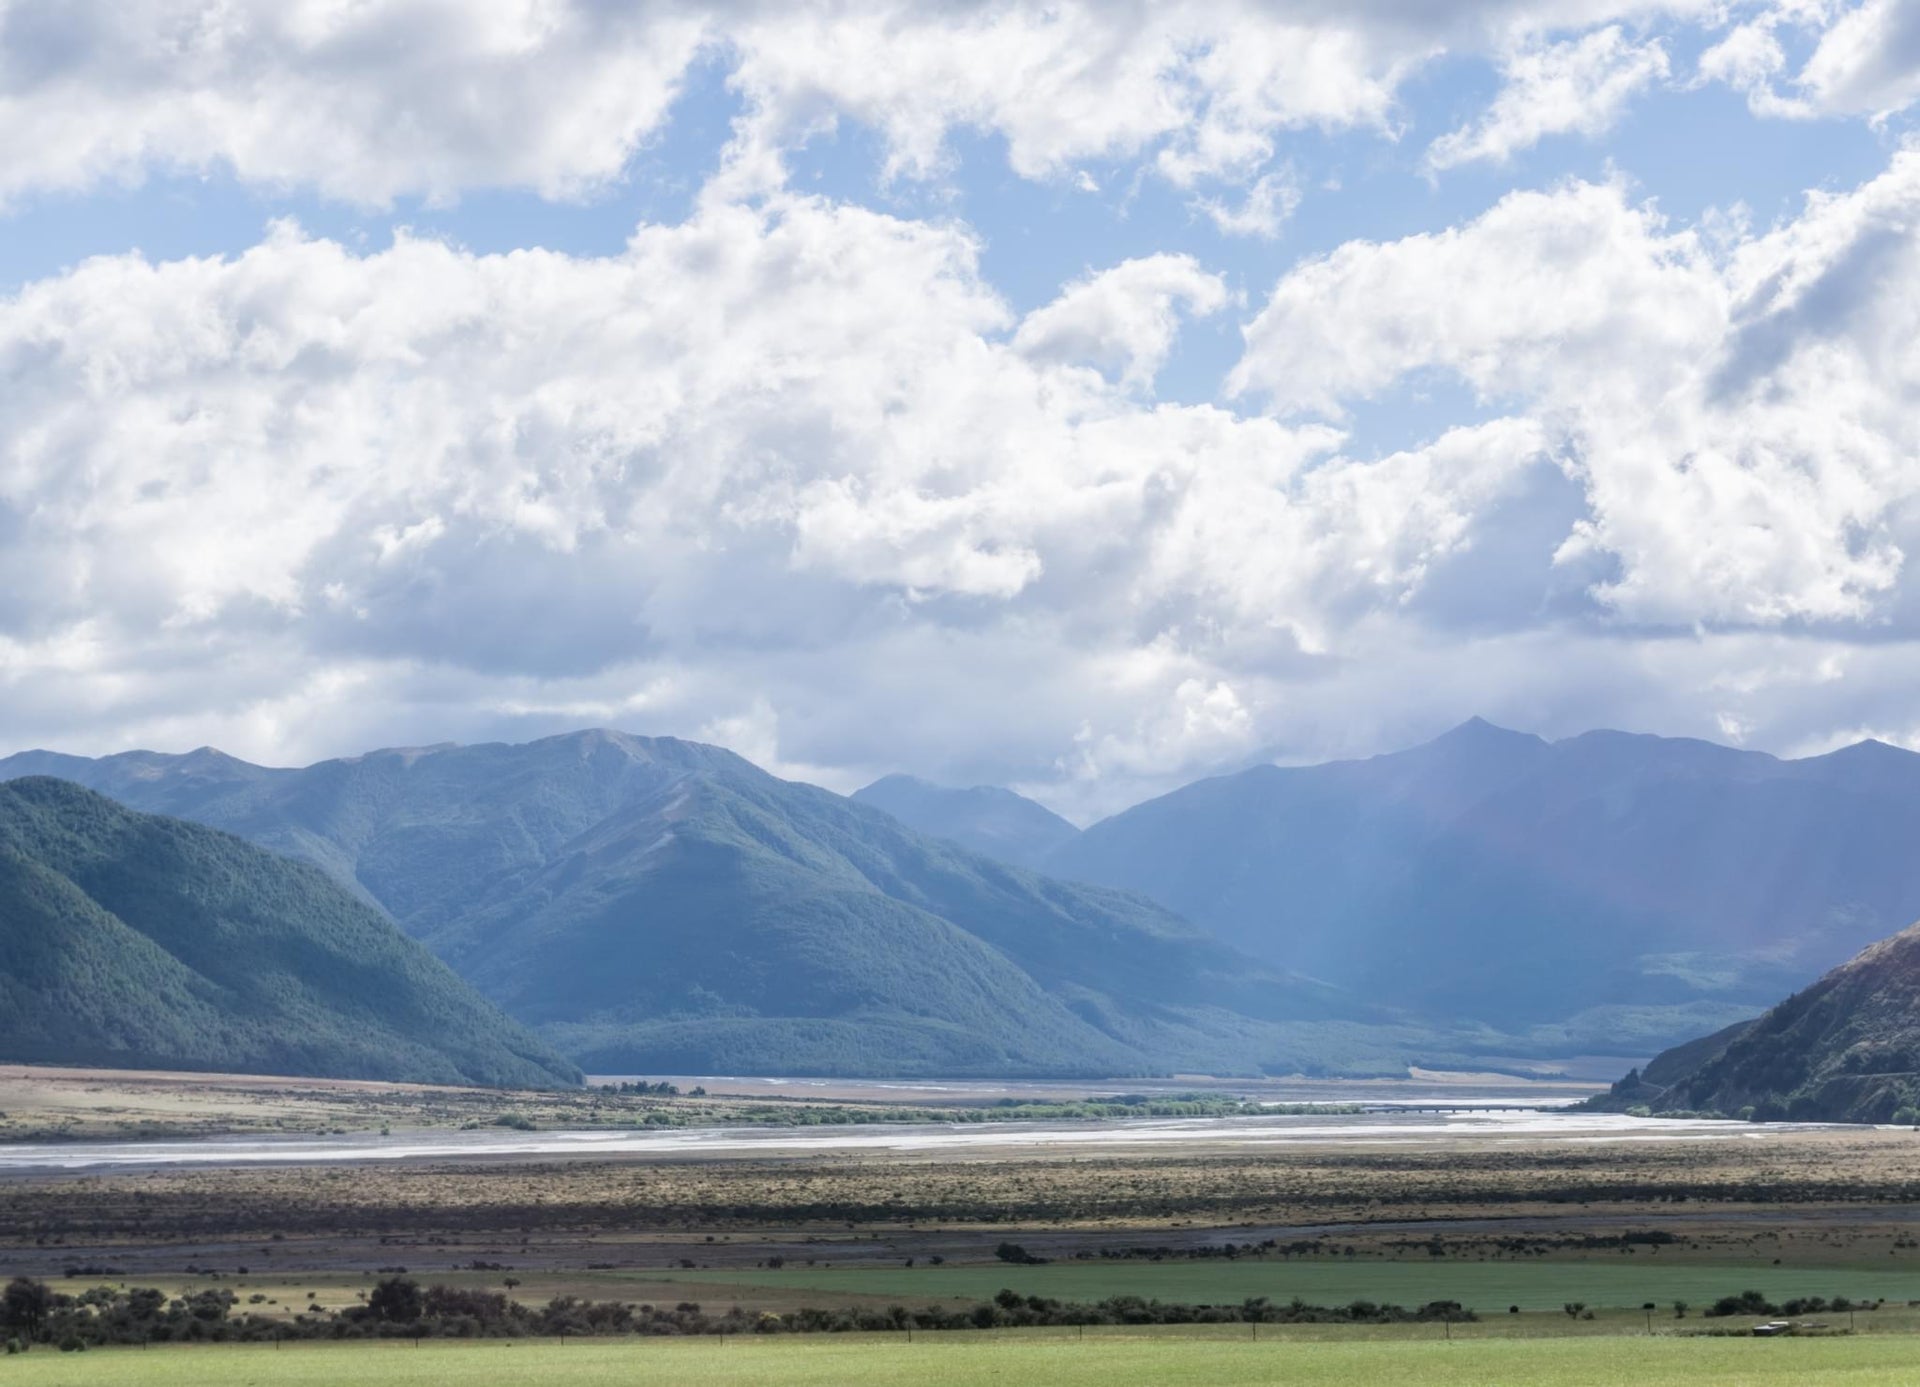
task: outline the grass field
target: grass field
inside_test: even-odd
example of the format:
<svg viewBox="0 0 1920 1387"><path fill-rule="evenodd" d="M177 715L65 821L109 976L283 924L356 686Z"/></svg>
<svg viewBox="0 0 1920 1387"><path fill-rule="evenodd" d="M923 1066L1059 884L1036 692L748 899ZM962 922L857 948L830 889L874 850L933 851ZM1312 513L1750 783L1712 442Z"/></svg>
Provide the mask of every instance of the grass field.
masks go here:
<svg viewBox="0 0 1920 1387"><path fill-rule="evenodd" d="M1464 1261L1459 1259L1383 1260L1096 1261L1027 1266L1002 1264L899 1267L745 1269L517 1271L514 1298L535 1306L556 1295L650 1303L696 1302L718 1312L731 1305L782 1312L801 1306L823 1307L978 1302L1002 1289L1084 1303L1124 1294L1189 1304L1236 1304L1253 1296L1339 1306L1360 1299L1414 1306L1435 1300L1454 1299L1486 1316L1505 1318L1509 1306L1554 1315L1575 1300L1598 1310L1635 1309L1652 1300L1670 1322L1674 1300L1688 1301L1695 1316L1715 1299L1753 1289L1776 1301L1813 1296L1887 1302L1878 1317L1906 1329L1920 1320L1907 1302L1920 1299L1920 1265L1887 1261L1888 1265L1771 1266L1767 1261L1716 1263L1643 1253L1630 1257L1547 1260ZM237 1292L243 1311L285 1315L308 1305L310 1290L326 1308L352 1304L372 1286L373 1274L298 1273L285 1277L258 1275L212 1283L199 1278L155 1277L171 1295L219 1283ZM502 1273L420 1269L415 1279L492 1290L502 1289ZM61 1290L77 1292L100 1277L56 1281Z"/></svg>
<svg viewBox="0 0 1920 1387"><path fill-rule="evenodd" d="M97 1384L139 1383L144 1387L442 1387L533 1383L583 1387L661 1380L682 1387L762 1387L766 1384L940 1383L951 1384L1046 1382L1052 1387L1265 1383L1352 1385L1400 1382L1447 1387L1585 1387L1589 1384L1788 1387L1811 1382L1856 1385L1913 1383L1916 1375L1912 1341L1884 1338L1773 1340L1616 1337L1502 1341L1243 1342L1180 1335L1110 1334L1076 1341L1046 1330L1048 1337L940 1336L907 1344L892 1336L729 1340L636 1340L570 1343L369 1344L116 1350L67 1355L41 1351L0 1362L0 1379L38 1387L93 1387Z"/></svg>
<svg viewBox="0 0 1920 1387"><path fill-rule="evenodd" d="M1603 1260L1431 1261L1111 1261L1023 1266L1006 1264L903 1268L806 1268L637 1272L619 1278L636 1289L654 1283L710 1295L717 1289L737 1289L738 1299L773 1290L792 1301L839 1302L844 1296L982 1300L1003 1288L1065 1300L1096 1301L1124 1293L1188 1303L1229 1304L1254 1296L1336 1305L1362 1299L1414 1306L1437 1299L1455 1299L1483 1313L1502 1312L1515 1303L1526 1310L1555 1309L1572 1300L1609 1308L1687 1300L1697 1307L1752 1288L1776 1300L1813 1295L1898 1303L1920 1298L1920 1263L1876 1268L1712 1264L1640 1255Z"/></svg>

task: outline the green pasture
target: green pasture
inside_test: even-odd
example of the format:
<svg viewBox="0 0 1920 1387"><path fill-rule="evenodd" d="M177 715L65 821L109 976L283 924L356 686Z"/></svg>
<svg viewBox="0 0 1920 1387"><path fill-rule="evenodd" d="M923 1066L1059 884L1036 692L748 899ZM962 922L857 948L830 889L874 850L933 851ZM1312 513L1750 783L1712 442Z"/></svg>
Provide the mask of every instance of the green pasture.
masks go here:
<svg viewBox="0 0 1920 1387"><path fill-rule="evenodd" d="M1586 1387L1591 1384L1649 1387L1670 1383L1699 1387L1797 1387L1801 1384L1912 1384L1916 1379L1914 1339L1886 1337L1774 1340L1612 1336L1564 1339L1291 1341L1279 1336L1255 1342L1180 1334L1106 1332L1080 1341L1053 1330L1025 1337L978 1334L920 1336L910 1345L893 1336L548 1342L367 1343L98 1350L65 1356L45 1349L0 1361L0 1380L28 1387L85 1387L137 1383L144 1387L498 1387L510 1384L597 1387L659 1381L682 1387L767 1387L771 1384L1005 1384L1043 1382L1052 1387L1158 1387L1269 1383L1365 1387L1396 1381L1434 1387Z"/></svg>
<svg viewBox="0 0 1920 1387"><path fill-rule="evenodd" d="M664 1299L664 1287L674 1286L673 1299L704 1300L734 1289L743 1303L768 1290L795 1304L814 1294L821 1303L841 1303L842 1297L980 1301L1007 1287L1020 1293L1086 1303L1124 1294L1195 1304L1236 1304L1251 1296L1336 1306L1360 1299L1413 1306L1436 1300L1455 1300L1486 1315L1517 1304L1524 1310L1556 1309L1573 1300L1597 1307L1637 1307L1650 1300L1664 1308L1683 1298L1697 1308L1752 1288L1777 1301L1812 1296L1898 1303L1920 1298L1920 1263L1890 1262L1886 1269L1856 1266L1789 1267L1760 1262L1722 1263L1689 1262L1642 1253L1629 1257L1557 1261L1325 1261L1120 1261L948 1266L828 1268L792 1264L779 1269L697 1270L625 1273L619 1279L634 1291L620 1298ZM647 1285L661 1285L662 1291L642 1294Z"/></svg>

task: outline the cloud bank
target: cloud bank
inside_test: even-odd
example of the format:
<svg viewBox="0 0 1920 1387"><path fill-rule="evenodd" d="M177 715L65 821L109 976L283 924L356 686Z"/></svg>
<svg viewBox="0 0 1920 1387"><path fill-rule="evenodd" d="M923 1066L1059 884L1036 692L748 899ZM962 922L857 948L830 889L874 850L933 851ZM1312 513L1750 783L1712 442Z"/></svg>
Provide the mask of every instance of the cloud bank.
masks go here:
<svg viewBox="0 0 1920 1387"><path fill-rule="evenodd" d="M0 299L0 664L11 741L91 749L204 742L279 762L397 742L532 734L595 722L722 739L781 769L847 788L890 769L1021 784L1082 815L1244 760L1370 751L1477 712L1552 731L1610 722L1811 749L1859 732L1912 738L1914 501L1920 454L1920 156L1890 137L1882 172L1759 228L1728 213L1683 221L1620 175L1537 179L1441 225L1294 253L1286 239L1321 197L1292 163L1298 140L1356 136L1441 184L1469 166L1500 169L1564 136L1598 142L1651 90L1731 84L1764 119L1889 118L1913 100L1906 5L1465 4L591 6L394 4L149 4L0 6L0 114L25 135L0 150L0 205L199 174L361 206L506 189L589 203L623 180L707 63L737 103L714 174L683 222L640 224L618 253L480 252L401 229L387 245L348 244L284 219L245 251L153 262L131 251L90 259ZM989 133L1010 177L1071 190L1082 177L1162 186L1216 242L1086 252L1082 271L1024 310L987 274L984 234L958 213L909 215L886 189L953 180L967 134ZM873 200L803 193L787 167L809 137L842 122L876 134ZM1492 96L1462 123L1418 107L1419 74L1469 59L1493 75ZM1226 341L1213 400L1161 393L1188 341ZM1226 243L1265 248L1262 274L1213 262ZM1401 411L1424 422L1391 438L1372 424Z"/></svg>

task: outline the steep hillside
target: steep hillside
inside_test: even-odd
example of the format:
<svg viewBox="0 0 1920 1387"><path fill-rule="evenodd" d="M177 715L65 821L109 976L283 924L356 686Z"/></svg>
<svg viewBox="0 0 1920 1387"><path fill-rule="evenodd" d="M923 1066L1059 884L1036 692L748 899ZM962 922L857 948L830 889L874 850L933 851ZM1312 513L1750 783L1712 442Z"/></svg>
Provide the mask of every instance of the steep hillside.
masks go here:
<svg viewBox="0 0 1920 1387"><path fill-rule="evenodd" d="M1666 1053L1621 1081L1596 1107L1646 1106L1654 1111L1710 1111L1762 1119L1885 1122L1901 1110L1920 1108L1920 924L1871 946L1750 1023Z"/></svg>
<svg viewBox="0 0 1920 1387"><path fill-rule="evenodd" d="M0 1059L466 1083L539 1086L578 1081L578 1071L508 1019L385 919L319 872L202 826L130 811L102 796L61 780L28 777L0 785Z"/></svg>
<svg viewBox="0 0 1920 1387"><path fill-rule="evenodd" d="M1796 762L1700 742L1597 732L1553 743L1474 721L1421 748L1362 761L1293 768L1266 767L1192 785L1093 826L1046 859L1050 874L1142 891L1246 951L1395 1005L1471 1019L1571 1048L1602 1039L1650 1048L1742 1018L1920 913L1920 860L1907 847L1920 833L1920 757L1875 742Z"/></svg>
<svg viewBox="0 0 1920 1387"><path fill-rule="evenodd" d="M58 760L60 771L137 805L157 804L316 863L382 908L490 996L593 1069L903 1073L1121 1073L1337 1066L1381 1071L1439 1053L1430 1034L1367 1026L1395 1018L1328 988L1255 963L1138 896L1049 880L917 834L887 814L812 787L780 781L727 751L691 743L592 731L526 744L388 751L293 771L252 767L212 752ZM0 770L47 765L39 753L0 764Z"/></svg>
<svg viewBox="0 0 1920 1387"><path fill-rule="evenodd" d="M948 840L994 860L1035 870L1046 857L1078 835L1077 827L1041 805L1010 790L988 786L959 789L935 785L906 775L891 775L860 790L852 796L855 801L886 812L921 834Z"/></svg>

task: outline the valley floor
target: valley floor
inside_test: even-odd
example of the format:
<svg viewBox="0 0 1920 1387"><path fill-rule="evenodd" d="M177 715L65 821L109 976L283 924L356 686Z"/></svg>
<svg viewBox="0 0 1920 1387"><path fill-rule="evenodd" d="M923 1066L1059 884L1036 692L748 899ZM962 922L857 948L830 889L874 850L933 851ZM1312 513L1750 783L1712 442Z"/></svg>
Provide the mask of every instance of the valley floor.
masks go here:
<svg viewBox="0 0 1920 1387"><path fill-rule="evenodd" d="M594 1384L645 1376L690 1383L1047 1380L1060 1384L1154 1382L1480 1383L1909 1381L1920 1323L1920 1134L1889 1129L1663 1125L1597 1140L1573 1120L1558 1137L1477 1117L1402 1127L1397 1138L1238 1146L1205 1133L1148 1147L1021 1144L964 1150L857 1147L757 1155L411 1160L0 1174L0 1276L33 1275L72 1295L98 1285L232 1291L237 1314L285 1317L358 1307L382 1275L506 1293L532 1307L559 1296L725 1312L966 1308L1002 1290L1081 1303L1125 1295L1189 1305L1457 1301L1479 1315L1475 1324L1273 1326L1226 1325L1139 1330L1114 1327L944 1334L664 1339L315 1344L29 1352L0 1370L20 1382L440 1383L473 1379ZM1820 1316L1832 1338L1739 1340L1754 1315L1704 1316L1714 1300L1752 1290L1769 1300L1844 1297L1859 1308Z"/></svg>
<svg viewBox="0 0 1920 1387"><path fill-rule="evenodd" d="M1457 1299L1484 1313L1581 1301L1599 1306L1710 1300L1742 1291L1920 1301L1920 1136L1898 1130L1816 1129L1731 1140L1553 1144L1455 1138L1422 1146L1285 1146L1251 1155L1202 1149L1098 1156L1000 1151L959 1159L840 1152L810 1159L475 1161L10 1176L0 1183L0 1272L48 1277L76 1290L104 1279L180 1289L218 1282L266 1314L317 1298L337 1307L394 1266L422 1279L495 1287L510 1274L524 1302L562 1293L626 1300L694 1300L755 1308L949 1302L1011 1288L1074 1300L1127 1292L1192 1303L1299 1295L1311 1301ZM995 1253L1009 1241L1046 1263L1005 1263Z"/></svg>
<svg viewBox="0 0 1920 1387"><path fill-rule="evenodd" d="M611 1092L600 1086L571 1090L507 1090L255 1075L0 1065L0 1143L192 1139L232 1135L272 1137L454 1131L500 1127L561 1131L736 1125L789 1126L824 1120L897 1121L921 1113L1002 1104L1069 1104L1092 1095L1134 1094L1160 1100L1190 1095L1273 1104L1378 1105L1467 1102L1514 1106L1566 1104L1605 1088L1598 1076L1625 1071L1626 1060L1591 1060L1577 1066L1581 1078L1527 1079L1508 1074L1419 1073L1406 1079L1127 1079L1064 1081L891 1081L682 1076L669 1080L682 1096Z"/></svg>

